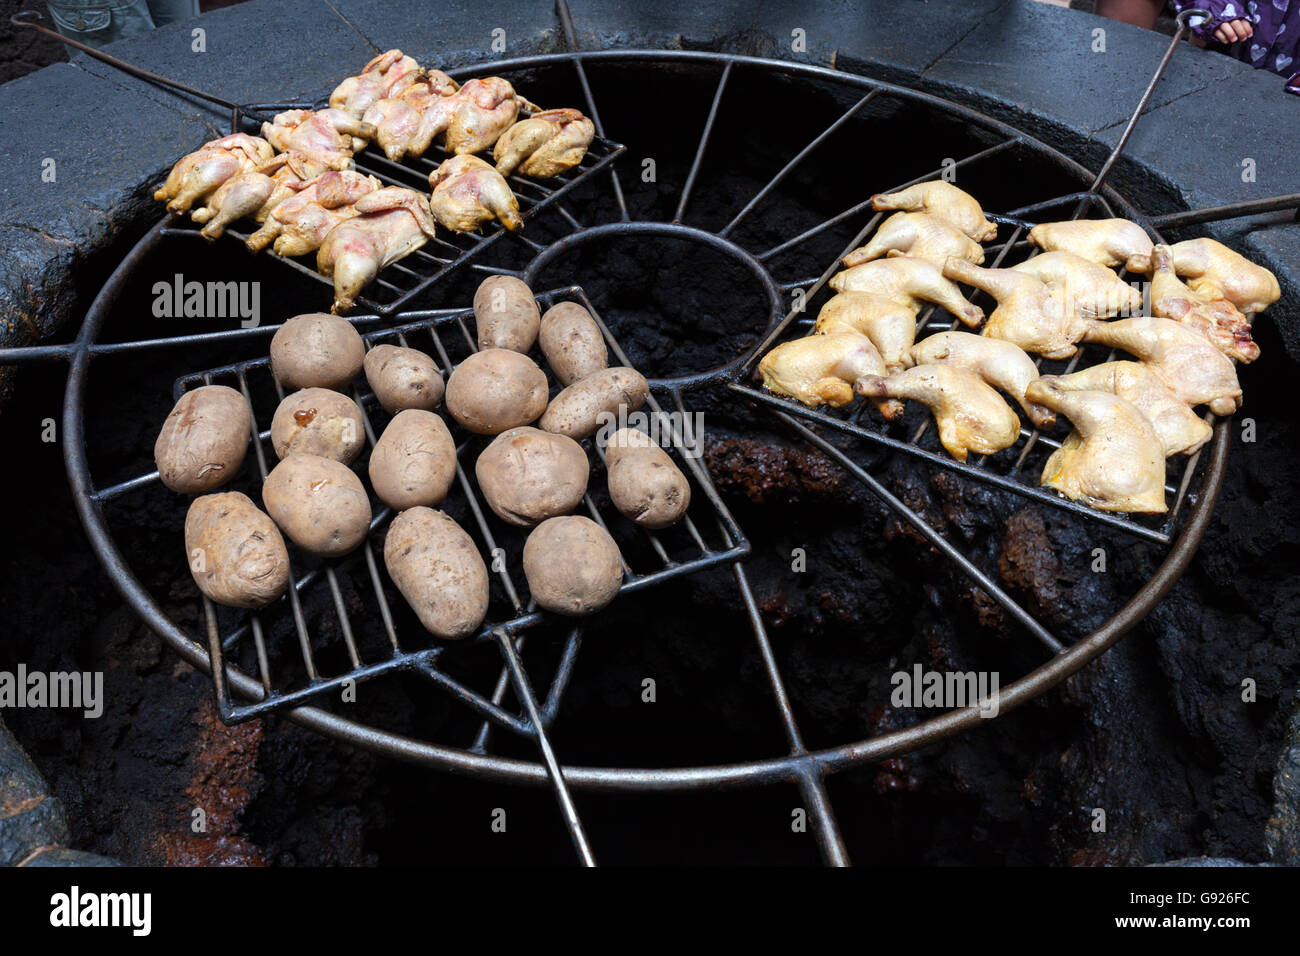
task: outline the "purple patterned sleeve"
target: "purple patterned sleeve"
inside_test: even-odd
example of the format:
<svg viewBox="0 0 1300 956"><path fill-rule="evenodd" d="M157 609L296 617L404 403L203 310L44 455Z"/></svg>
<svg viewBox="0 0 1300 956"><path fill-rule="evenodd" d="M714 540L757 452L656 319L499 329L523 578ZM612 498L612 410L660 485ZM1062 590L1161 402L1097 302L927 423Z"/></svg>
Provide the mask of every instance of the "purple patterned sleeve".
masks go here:
<svg viewBox="0 0 1300 956"><path fill-rule="evenodd" d="M1241 19L1255 23L1258 19L1248 10L1246 0L1169 0L1169 4L1175 11L1180 13L1187 10L1200 9L1208 11L1210 15L1208 20L1193 22L1190 26L1191 31L1203 40L1212 41L1214 32L1221 24ZM1264 0L1266 4L1272 0Z"/></svg>

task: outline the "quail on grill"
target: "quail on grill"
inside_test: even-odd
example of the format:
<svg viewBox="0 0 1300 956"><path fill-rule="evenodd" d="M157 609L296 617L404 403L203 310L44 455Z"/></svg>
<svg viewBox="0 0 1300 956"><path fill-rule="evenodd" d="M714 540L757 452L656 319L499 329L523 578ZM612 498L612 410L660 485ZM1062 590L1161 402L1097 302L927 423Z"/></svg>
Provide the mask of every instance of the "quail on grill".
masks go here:
<svg viewBox="0 0 1300 956"><path fill-rule="evenodd" d="M1177 321L1159 317L1140 317L1108 321L1089 321L1083 340L1117 347L1141 359L1186 403L1193 406L1205 403L1216 415L1230 416L1240 405L1242 393L1233 362L1201 334Z"/></svg>
<svg viewBox="0 0 1300 956"><path fill-rule="evenodd" d="M1226 355L1244 363L1252 362L1260 356L1259 346L1253 341L1250 319L1231 302L1221 296L1219 287L1210 282L1201 283L1202 288L1212 289L1217 298L1207 298L1185 285L1175 274L1174 258L1168 246L1158 245L1154 247L1151 292L1152 311L1154 315L1177 321L1201 333Z"/></svg>
<svg viewBox="0 0 1300 956"><path fill-rule="evenodd" d="M368 140L374 138L376 131L372 125L359 120L340 109L330 108L318 111L300 109L287 111L277 114L272 122L263 122L262 134L277 151L297 151L330 169L343 170L351 167L353 154L363 148Z"/></svg>
<svg viewBox="0 0 1300 956"><path fill-rule="evenodd" d="M984 319L983 311L964 298L956 284L942 275L940 267L926 260L912 257L892 257L858 265L840 272L830 279L829 284L836 292L860 291L876 293L890 298L913 309L920 309L920 300L931 302L944 308L968 326L978 326Z"/></svg>
<svg viewBox="0 0 1300 956"><path fill-rule="evenodd" d="M892 193L871 196L872 207L877 211L896 210L926 213L943 218L977 242L989 241L996 238L997 225L987 220L979 203L966 192L948 182L937 180L916 184Z"/></svg>
<svg viewBox="0 0 1300 956"><path fill-rule="evenodd" d="M454 232L473 232L483 223L496 218L511 232L523 227L517 200L504 178L487 162L473 155L458 155L445 160L428 176L432 192L430 203L433 214L440 224Z"/></svg>
<svg viewBox="0 0 1300 956"><path fill-rule="evenodd" d="M1070 252L1103 266L1112 267L1123 265L1129 272L1146 273L1149 269L1153 242L1140 225L1128 220L1114 218L1101 220L1074 220L1041 224L1032 228L1028 234L1029 241L1045 251L1059 251Z"/></svg>
<svg viewBox="0 0 1300 956"><path fill-rule="evenodd" d="M1138 289L1122 280L1110 269L1072 253L1059 251L1041 253L1010 268L1014 271L1030 275L1047 284L1048 288L1082 317L1092 318L1141 314L1142 294Z"/></svg>
<svg viewBox="0 0 1300 956"><path fill-rule="evenodd" d="M334 278L335 295L331 311L337 315L352 309L359 292L376 277L380 270L424 245L434 235L435 225L425 196L413 190L400 187L385 187L363 195L353 205L356 215L332 228L322 243L317 255L317 269L323 275Z"/></svg>
<svg viewBox="0 0 1300 956"><path fill-rule="evenodd" d="M1039 372L1033 361L1021 348L1007 341L960 331L945 331L927 337L911 348L911 361L917 365L945 364L964 368L975 373L987 383L1012 396L1037 428L1050 428L1056 419L1049 409L1026 400L1024 396L1029 383L1037 379Z"/></svg>
<svg viewBox="0 0 1300 956"><path fill-rule="evenodd" d="M446 128L445 143L447 151L458 154L477 153L492 146L502 134L514 124L523 102L509 82L500 76L468 80L452 98L450 119Z"/></svg>
<svg viewBox="0 0 1300 956"><path fill-rule="evenodd" d="M275 152L271 144L259 137L238 133L208 142L198 150L184 156L175 163L164 183L154 194L154 199L166 202L168 211L176 213L186 213L193 204L209 195L231 178L271 160Z"/></svg>
<svg viewBox="0 0 1300 956"><path fill-rule="evenodd" d="M859 393L870 398L914 399L929 407L937 423L940 441L952 457L964 463L970 451L980 454L993 454L1013 445L1019 436L1020 424L1018 417L996 391L974 372L956 365L934 364L914 367L887 377L864 377L854 386Z"/></svg>
<svg viewBox="0 0 1300 956"><path fill-rule="evenodd" d="M884 361L868 337L858 332L846 330L808 336L783 343L770 351L759 363L758 369L765 389L794 398L811 408L826 404L838 408L853 401L855 383L882 376L885 371ZM903 415L902 404L883 395L875 397L874 402L886 419L893 420Z"/></svg>
<svg viewBox="0 0 1300 956"><path fill-rule="evenodd" d="M204 206L191 212L191 220L204 225L200 232L205 239L213 240L220 236L228 225L245 217L262 223L277 205L303 188L306 183L327 170L299 153L287 152L279 154L255 169L241 173L230 179L209 196Z"/></svg>
<svg viewBox="0 0 1300 956"><path fill-rule="evenodd" d="M1076 344L1087 326L1087 320L1083 319L1059 296L1054 294L1047 284L1031 275L1009 269L985 269L960 259L948 259L942 272L947 277L981 289L999 302L983 330L984 335L1012 342L1025 351L1038 353L1050 358L1068 358L1076 352Z"/></svg>
<svg viewBox="0 0 1300 956"><path fill-rule="evenodd" d="M580 164L595 135L594 124L578 110L566 108L542 111L513 125L497 140L493 153L496 169L504 176L509 176L517 170L524 175L536 178L549 178Z"/></svg>
<svg viewBox="0 0 1300 956"><path fill-rule="evenodd" d="M1178 275L1188 279L1188 285L1195 293L1210 299L1225 298L1244 313L1261 312L1281 296L1279 283L1272 272L1251 262L1239 254L1213 239L1200 238L1177 243L1171 246L1174 270Z"/></svg>
<svg viewBox="0 0 1300 956"><path fill-rule="evenodd" d="M378 100L367 109L363 119L376 128L376 141L389 159L399 161L408 155L419 156L427 150L435 138L445 132L451 120L457 83L439 70L429 70L405 88L401 94Z"/></svg>
<svg viewBox="0 0 1300 956"><path fill-rule="evenodd" d="M1070 420L1075 427L1066 440L1047 460L1040 482L1074 500L1079 500L1103 511L1161 513L1167 511L1164 497L1165 451L1152 425L1134 404L1110 392L1094 390L1069 391L1045 377L1030 384L1027 394L1031 401L1047 406Z"/></svg>
<svg viewBox="0 0 1300 956"><path fill-rule="evenodd" d="M1070 391L1093 390L1110 392L1128 401L1138 409L1152 426L1163 446L1166 457L1176 454L1190 454L1200 448L1212 435L1212 428L1169 388L1158 374L1141 362L1113 361L1061 376L1043 376L1051 385Z"/></svg>
<svg viewBox="0 0 1300 956"><path fill-rule="evenodd" d="M867 243L844 256L841 261L846 268L884 257L907 256L924 259L940 267L948 257L958 257L977 264L984 263L983 247L945 219L932 214L899 212L886 219Z"/></svg>
<svg viewBox="0 0 1300 956"><path fill-rule="evenodd" d="M273 250L277 255L290 256L303 255L317 250L327 234L335 225L357 214L353 204L362 196L382 186L378 179L350 170L337 171L331 170L309 182L294 195L282 201L271 211L262 227L248 237L245 243L250 252L258 252L274 242Z"/></svg>
<svg viewBox="0 0 1300 956"><path fill-rule="evenodd" d="M814 328L816 335L848 330L865 334L881 354L887 374L909 367L912 363L909 353L915 339L916 327L916 314L913 309L883 295L865 292L841 292L830 298L820 310Z"/></svg>
<svg viewBox="0 0 1300 956"><path fill-rule="evenodd" d="M344 112L356 119L361 120L370 106L382 99L396 96L423 74L416 60L396 48L375 56L367 63L360 74L346 78L335 89L329 99L330 107Z"/></svg>

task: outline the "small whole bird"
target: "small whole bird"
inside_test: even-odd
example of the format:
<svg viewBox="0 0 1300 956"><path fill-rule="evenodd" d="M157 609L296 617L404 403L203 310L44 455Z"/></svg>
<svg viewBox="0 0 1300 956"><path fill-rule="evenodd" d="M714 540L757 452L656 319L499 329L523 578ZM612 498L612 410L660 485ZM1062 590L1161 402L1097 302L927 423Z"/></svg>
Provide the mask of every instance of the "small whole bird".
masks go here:
<svg viewBox="0 0 1300 956"><path fill-rule="evenodd" d="M507 230L514 231L524 227L517 199L500 173L484 160L472 155L456 155L442 162L428 177L432 192L430 204L433 214L440 224L454 232L469 232L478 229L482 223L498 219Z"/></svg>

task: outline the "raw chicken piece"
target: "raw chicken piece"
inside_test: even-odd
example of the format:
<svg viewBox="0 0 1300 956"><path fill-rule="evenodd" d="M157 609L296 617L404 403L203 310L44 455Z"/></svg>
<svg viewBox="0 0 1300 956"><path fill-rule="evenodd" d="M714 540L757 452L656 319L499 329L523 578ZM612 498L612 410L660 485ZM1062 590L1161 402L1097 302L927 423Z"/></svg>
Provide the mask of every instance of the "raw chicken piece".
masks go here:
<svg viewBox="0 0 1300 956"><path fill-rule="evenodd" d="M435 137L444 133L451 121L457 83L439 70L430 70L413 82L399 95L378 100L367 109L363 119L375 127L377 141L389 159L399 161L407 155L420 156L428 149Z"/></svg>
<svg viewBox="0 0 1300 956"><path fill-rule="evenodd" d="M356 119L363 119L365 113L370 106L382 99L398 95L420 76L422 72L417 62L396 48L376 56L364 66L361 74L347 78L334 89L329 101L330 107L341 110Z"/></svg>
<svg viewBox="0 0 1300 956"><path fill-rule="evenodd" d="M859 291L877 293L915 310L920 308L919 300L925 300L941 306L970 327L978 326L984 319L984 312L964 298L956 284L943 276L939 267L923 259L908 257L894 257L862 264L838 273L828 283L837 292Z"/></svg>
<svg viewBox="0 0 1300 956"><path fill-rule="evenodd" d="M208 142L198 150L183 157L173 166L165 182L153 195L156 200L167 202L167 210L176 213L186 213L195 202L206 197L231 178L273 158L275 152L270 143L261 138L239 133Z"/></svg>
<svg viewBox="0 0 1300 956"><path fill-rule="evenodd" d="M200 232L205 239L214 240L220 236L228 225L244 217L262 223L279 203L292 196L310 180L327 171L300 154L290 152L279 154L255 169L240 174L227 181L210 196L203 207L192 212L192 221L206 224Z"/></svg>
<svg viewBox="0 0 1300 956"><path fill-rule="evenodd" d="M499 76L468 80L454 97L455 101L450 122L446 130L445 145L448 151L456 154L477 153L492 146L503 133L515 123L522 102L508 81Z"/></svg>
<svg viewBox="0 0 1300 956"><path fill-rule="evenodd" d="M1082 317L1091 318L1141 314L1142 292L1120 279L1112 270L1072 253L1059 251L1041 253L1011 268L1015 271L1033 276L1047 284L1050 290Z"/></svg>
<svg viewBox="0 0 1300 956"><path fill-rule="evenodd" d="M867 335L882 356L886 372L891 374L909 367L912 363L909 353L915 338L916 318L914 310L882 295L864 292L841 292L829 299L819 312L814 329L815 334L849 330Z"/></svg>
<svg viewBox="0 0 1300 956"><path fill-rule="evenodd" d="M983 248L946 220L934 215L899 212L886 219L867 243L844 256L841 261L846 268L884 257L909 256L926 260L940 267L948 257L958 257L978 264L984 261Z"/></svg>
<svg viewBox="0 0 1300 956"><path fill-rule="evenodd" d="M1014 412L994 389L973 372L955 365L935 364L915 367L888 377L867 377L859 380L855 387L859 394L873 398L915 399L930 407L938 426L940 440L946 450L958 461L965 462L970 451L980 454L993 454L1013 445L1019 436L1020 421Z"/></svg>
<svg viewBox="0 0 1300 956"><path fill-rule="evenodd" d="M340 314L350 311L358 294L382 269L424 245L434 234L435 226L426 197L416 191L400 187L385 187L363 195L354 204L357 216L335 226L323 240L317 256L317 271L334 279L335 295L331 313Z"/></svg>
<svg viewBox="0 0 1300 956"><path fill-rule="evenodd" d="M855 383L881 375L885 372L884 360L866 335L852 331L838 331L788 341L771 350L760 362L758 367L765 389L794 398L812 409L826 403L839 408L853 401ZM872 401L887 420L895 420L903 414L903 404L880 396Z"/></svg>
<svg viewBox="0 0 1300 956"><path fill-rule="evenodd" d="M1211 299L1197 293L1176 277L1174 259L1169 246L1159 245L1154 247L1151 292L1152 311L1154 315L1177 321L1201 333L1226 355L1247 364L1259 357L1260 351L1252 336L1250 319L1219 293L1219 288L1212 283L1203 283L1201 287L1213 289L1218 298Z"/></svg>
<svg viewBox="0 0 1300 956"><path fill-rule="evenodd" d="M944 364L969 369L987 383L1011 395L1020 405L1037 428L1050 428L1056 421L1050 410L1025 400L1027 386L1040 375L1032 359L1019 347L1007 341L960 331L946 331L927 337L911 349L911 358L916 365Z"/></svg>
<svg viewBox="0 0 1300 956"><path fill-rule="evenodd" d="M1030 384L1027 394L1032 401L1048 406L1069 419L1076 428L1065 441L1047 460L1040 483L1103 511L1161 513L1167 511L1164 497L1165 457L1162 444L1151 424L1133 404L1109 392L1093 390L1069 391L1045 377Z"/></svg>
<svg viewBox="0 0 1300 956"><path fill-rule="evenodd" d="M895 210L927 213L945 219L972 239L982 243L996 238L997 226L986 219L979 203L965 191L945 181L938 180L919 183L893 193L873 195L870 199L876 211Z"/></svg>
<svg viewBox="0 0 1300 956"><path fill-rule="evenodd" d="M503 177L484 160L472 155L458 155L445 160L428 176L432 191L430 205L439 224L454 232L468 232L478 229L481 223L498 218L507 230L514 231L523 227L517 200Z"/></svg>
<svg viewBox="0 0 1300 956"><path fill-rule="evenodd" d="M1067 358L1075 353L1077 344L1088 324L1043 282L1033 276L1010 269L984 269L960 259L949 259L945 265L943 275L981 289L997 300L998 304L983 331L984 335L1012 342L1025 351L1038 353L1050 358Z"/></svg>
<svg viewBox="0 0 1300 956"><path fill-rule="evenodd" d="M1123 349L1141 359L1188 405L1207 404L1216 415L1230 416L1240 405L1242 392L1233 363L1201 334L1173 320L1156 317L1139 317L1106 322L1094 321L1089 323L1082 341L1099 343Z"/></svg>
<svg viewBox="0 0 1300 956"><path fill-rule="evenodd" d="M1252 313L1260 312L1279 298L1282 293L1275 275L1213 239L1200 238L1174 244L1171 248L1175 273L1189 279L1188 285L1196 293L1209 299L1226 299L1243 312Z"/></svg>
<svg viewBox="0 0 1300 956"><path fill-rule="evenodd" d="M497 140L493 154L497 170L505 177L517 170L524 175L536 178L550 178L581 163L595 135L594 124L578 110L565 108L542 111L513 125Z"/></svg>
<svg viewBox="0 0 1300 956"><path fill-rule="evenodd" d="M1089 390L1106 391L1121 397L1135 406L1151 424L1162 445L1166 457L1179 453L1190 454L1202 446L1212 435L1212 428L1169 388L1158 374L1140 362L1117 361L1105 363L1067 375L1042 377L1050 384L1069 391Z"/></svg>
<svg viewBox="0 0 1300 956"><path fill-rule="evenodd" d="M271 211L264 225L251 235L244 243L251 252L259 252L274 241L273 251L280 256L296 256L315 251L333 227L357 214L353 204L364 195L381 187L380 180L351 170L337 171L331 170L304 185L295 195L284 200Z"/></svg>
<svg viewBox="0 0 1300 956"><path fill-rule="evenodd" d="M296 150L329 169L343 170L351 167L353 153L363 148L376 134L374 126L359 120L340 109L330 108L318 111L300 109L287 111L276 115L273 122L263 122L262 135L279 151Z"/></svg>
<svg viewBox="0 0 1300 956"><path fill-rule="evenodd" d="M1074 220L1036 225L1028 234L1029 241L1046 251L1061 251L1070 252L1103 266L1112 267L1123 265L1132 273L1148 272L1153 242L1140 225L1127 220L1115 218L1100 220Z"/></svg>

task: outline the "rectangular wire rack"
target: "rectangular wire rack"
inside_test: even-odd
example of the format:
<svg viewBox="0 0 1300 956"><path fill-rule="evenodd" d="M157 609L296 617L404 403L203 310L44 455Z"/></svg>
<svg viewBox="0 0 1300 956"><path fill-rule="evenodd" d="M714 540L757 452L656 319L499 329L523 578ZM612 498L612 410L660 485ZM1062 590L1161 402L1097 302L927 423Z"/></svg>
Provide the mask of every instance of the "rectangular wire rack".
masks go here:
<svg viewBox="0 0 1300 956"><path fill-rule="evenodd" d="M356 296L358 307L387 319L404 309L433 284L465 266L477 266L476 259L509 232L495 219L480 233L455 233L442 229L421 248L383 269L362 295ZM613 162L625 149L624 145L596 136L579 165L547 180L536 180L516 174L506 178L519 203L521 217L526 223L556 204L565 195ZM386 186L401 186L428 194L430 173L453 154L434 144L423 155L396 162L389 159L372 143L354 157L355 171L378 178ZM303 103L253 104L241 109L233 131L259 132L262 121L270 121L279 110L313 107ZM315 269L315 253L297 257L283 257L268 249L260 253L331 289L333 281ZM199 225L179 217L176 225L168 227L164 233L204 241ZM251 233L231 226L223 232L242 244ZM518 235L519 241L528 242L525 236Z"/></svg>
<svg viewBox="0 0 1300 956"><path fill-rule="evenodd" d="M417 673L496 724L518 730L519 718L438 667L439 659L456 645L436 642L415 624L406 635L404 601L379 568L376 540L394 513L380 504L374 509L369 536L358 550L333 562L305 555L289 542L292 585L282 599L257 612L218 607L204 598L204 614L219 708L225 722L235 723L342 690L346 686L398 670ZM738 561L749 553L749 544L698 461L675 443L669 450L692 485L692 506L679 524L656 533L640 529L617 512L598 488L604 452L590 439L585 443L592 466L592 479L580 510L614 535L623 553L625 577L617 599L705 569ZM457 447L457 480L442 507L470 532L493 570L489 619L467 643L496 640L502 633L513 639L549 619L528 597L517 557L527 531L498 520L483 504L471 464L491 437L472 435L448 419ZM253 445L256 473L248 487L234 487L260 501L260 487L276 457L266 449L270 431L264 427L284 393L269 371L269 358L264 357L188 374L174 382L174 397L205 384L224 384L242 391L253 410ZM472 308L403 313L398 325L362 335L368 345L395 344L426 350L446 374L477 348L468 323ZM538 294L543 310L560 301L575 301L592 312L616 360L627 366L628 359L579 286ZM263 697L251 703L235 702L228 688L225 668L236 658L260 679ZM388 418L368 389L356 385L351 394L364 413L367 444L372 449ZM663 411L652 394L646 406L655 415ZM566 649L557 679L568 679L563 663L572 655ZM334 658L334 668L322 664L322 655Z"/></svg>

